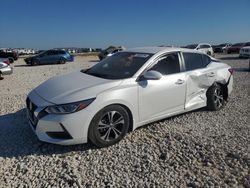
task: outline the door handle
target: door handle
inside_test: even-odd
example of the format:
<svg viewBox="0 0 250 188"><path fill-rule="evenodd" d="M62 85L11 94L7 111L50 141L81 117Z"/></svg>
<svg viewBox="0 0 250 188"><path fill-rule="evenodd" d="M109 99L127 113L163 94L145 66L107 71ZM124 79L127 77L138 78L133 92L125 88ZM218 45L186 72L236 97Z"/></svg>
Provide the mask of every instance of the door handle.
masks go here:
<svg viewBox="0 0 250 188"><path fill-rule="evenodd" d="M175 84L180 85L184 83L184 80L180 79L178 79L175 83Z"/></svg>
<svg viewBox="0 0 250 188"><path fill-rule="evenodd" d="M209 77L214 77L215 75L215 73L213 72L209 72L211 73L205 74Z"/></svg>

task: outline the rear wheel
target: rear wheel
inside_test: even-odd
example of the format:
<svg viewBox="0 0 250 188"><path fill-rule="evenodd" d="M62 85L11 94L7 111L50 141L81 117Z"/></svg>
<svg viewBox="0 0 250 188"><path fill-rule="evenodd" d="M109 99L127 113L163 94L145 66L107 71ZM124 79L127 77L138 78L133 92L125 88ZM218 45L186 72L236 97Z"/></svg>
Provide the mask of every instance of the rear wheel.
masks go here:
<svg viewBox="0 0 250 188"><path fill-rule="evenodd" d="M223 93L224 91L220 85L219 84L215 84L209 88L207 92L207 108L212 111L216 111L222 109L225 105L226 102L224 93Z"/></svg>
<svg viewBox="0 0 250 188"><path fill-rule="evenodd" d="M91 142L95 145L99 147L106 147L114 144L118 142L125 136L128 131L129 127L129 116L127 111L122 107L118 105L113 105L106 107L97 113L91 122L89 129L89 133L88 135Z"/></svg>
<svg viewBox="0 0 250 188"><path fill-rule="evenodd" d="M13 63L14 62L14 58L10 57L8 57L10 63Z"/></svg>

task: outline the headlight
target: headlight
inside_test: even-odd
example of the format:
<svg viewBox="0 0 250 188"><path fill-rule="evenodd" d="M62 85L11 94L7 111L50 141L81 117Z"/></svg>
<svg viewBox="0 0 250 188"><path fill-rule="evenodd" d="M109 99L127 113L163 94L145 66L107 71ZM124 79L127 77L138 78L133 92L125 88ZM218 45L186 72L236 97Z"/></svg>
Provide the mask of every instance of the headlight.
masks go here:
<svg viewBox="0 0 250 188"><path fill-rule="evenodd" d="M85 108L95 100L95 98L91 98L93 99L84 100L84 101L77 102L66 104L59 105L49 106L45 109L46 112L50 114L67 114L76 112L81 110Z"/></svg>

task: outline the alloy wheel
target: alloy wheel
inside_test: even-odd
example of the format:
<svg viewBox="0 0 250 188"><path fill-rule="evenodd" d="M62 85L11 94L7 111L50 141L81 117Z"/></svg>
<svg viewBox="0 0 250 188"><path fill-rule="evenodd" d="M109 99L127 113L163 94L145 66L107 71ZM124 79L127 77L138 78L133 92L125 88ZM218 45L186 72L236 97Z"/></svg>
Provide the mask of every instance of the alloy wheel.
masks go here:
<svg viewBox="0 0 250 188"><path fill-rule="evenodd" d="M118 139L122 133L124 128L125 121L123 115L121 114L117 111L110 111L106 113L105 113L102 117L98 124L97 128L101 139L107 142Z"/></svg>
<svg viewBox="0 0 250 188"><path fill-rule="evenodd" d="M218 88L217 87L214 91L214 102L217 108L221 108L224 102L224 99L222 91Z"/></svg>

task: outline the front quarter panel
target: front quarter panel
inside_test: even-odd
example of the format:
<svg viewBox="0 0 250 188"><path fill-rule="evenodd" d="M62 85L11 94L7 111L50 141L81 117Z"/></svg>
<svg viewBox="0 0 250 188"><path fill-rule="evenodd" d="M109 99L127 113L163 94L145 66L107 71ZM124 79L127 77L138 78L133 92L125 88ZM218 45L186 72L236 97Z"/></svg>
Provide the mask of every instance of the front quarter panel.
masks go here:
<svg viewBox="0 0 250 188"><path fill-rule="evenodd" d="M133 128L134 130L139 119L138 116L138 87L137 83L134 78L130 78L132 79L127 79L122 82L119 86L106 91L99 94L96 99L95 102L95 107L91 108L93 109L99 109L95 111L97 112L107 106L115 104L122 105L128 108L130 111L133 117Z"/></svg>

